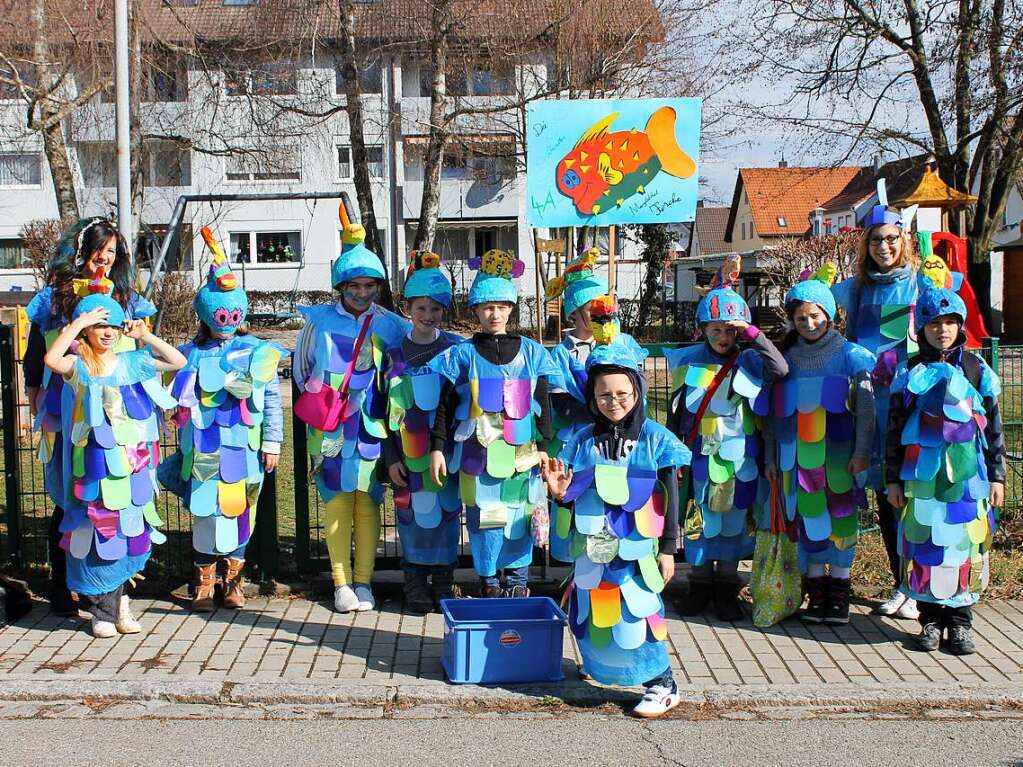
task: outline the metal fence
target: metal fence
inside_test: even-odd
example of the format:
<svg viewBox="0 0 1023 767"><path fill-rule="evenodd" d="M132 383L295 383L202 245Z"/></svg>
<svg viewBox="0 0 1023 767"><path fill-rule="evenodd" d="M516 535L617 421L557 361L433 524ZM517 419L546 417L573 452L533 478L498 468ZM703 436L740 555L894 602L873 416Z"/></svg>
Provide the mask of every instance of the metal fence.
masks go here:
<svg viewBox="0 0 1023 767"><path fill-rule="evenodd" d="M47 562L47 537L53 505L45 490L27 403L17 375L21 364L11 327L0 325L0 405L3 409L3 471L5 480L4 509L0 517L0 547L8 562L16 566L34 566ZM291 439L282 446L282 466L291 466L290 472L267 474L260 498L254 535L247 552L253 577L271 578L282 572L310 573L327 570L329 562L324 531L323 508L309 475L305 427L298 419L292 419ZM1023 500L1023 346L1005 346L994 339L986 340L983 355L1002 378L1001 403L1009 462L1006 508L1018 513ZM155 548L148 573L151 578L175 579L187 576L192 565L191 516L174 495L165 492L160 495L159 506L168 542ZM651 418L665 422L672 379L662 350L683 344L649 344L646 374L650 386L648 411ZM401 554L392 505L388 491L382 510L382 533L378 548L378 569L397 569ZM176 448L176 431L167 428L160 443L165 455ZM467 533L462 527L461 562L470 563ZM537 550L534 564L545 565L544 553ZM292 383L292 397L298 395ZM863 521L869 523L869 510Z"/></svg>

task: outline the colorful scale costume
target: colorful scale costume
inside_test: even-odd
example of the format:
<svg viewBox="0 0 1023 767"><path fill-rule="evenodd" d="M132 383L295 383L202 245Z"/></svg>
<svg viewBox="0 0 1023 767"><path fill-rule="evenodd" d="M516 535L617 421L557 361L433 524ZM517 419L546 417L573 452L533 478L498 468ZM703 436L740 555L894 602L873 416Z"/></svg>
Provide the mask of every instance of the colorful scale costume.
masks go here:
<svg viewBox="0 0 1023 767"><path fill-rule="evenodd" d="M789 377L772 385L774 429L788 519L798 518L801 552L804 568L807 561L850 568L858 535L858 507L865 505L865 497L848 468L855 436L855 418L849 407L856 375L873 369L875 357L861 347L846 340L840 351L819 370L803 371L790 363Z"/></svg>
<svg viewBox="0 0 1023 767"><path fill-rule="evenodd" d="M61 400L61 423L64 436L63 469L67 480L65 515L61 526L62 546L68 553L68 589L86 595L108 594L144 568L153 543L162 544L166 538L157 528L162 522L156 508L157 487L156 466L159 456L159 410L172 408L176 403L163 387L149 349L119 353L115 370L107 376L92 376L81 358L67 377ZM76 315L94 307L87 298L76 309Z"/></svg>
<svg viewBox="0 0 1023 767"><path fill-rule="evenodd" d="M960 368L944 363L917 364L909 373L902 369L892 385L893 395L904 395L910 415L902 434L904 455L899 478L903 481L907 500L899 526L899 551L904 565L902 590L912 598L957 607L975 603L988 582L988 555L995 527L994 511L988 507L989 483L984 456L986 419L982 403L983 397L997 397L1001 389L997 377L983 362L979 391L972 387Z"/></svg>
<svg viewBox="0 0 1023 767"><path fill-rule="evenodd" d="M260 452L263 436L265 387L276 379L278 364L288 353L280 346L253 337L234 335L245 317L248 306L246 294L238 285L222 250L207 227L201 232L213 255L209 276L192 305L206 327L232 338L204 348L191 341L180 348L187 360L186 366L176 373L170 390L179 403L175 418L179 431L179 452L165 462L159 476L164 485L182 496L193 516L193 546L196 552L212 555L227 555L247 544L255 525L256 506L264 475Z"/></svg>
<svg viewBox="0 0 1023 767"><path fill-rule="evenodd" d="M764 386L762 360L753 350L740 351L738 360L722 381L704 412L692 450L692 500L702 516L702 530L687 529L684 542L686 561L695 566L714 560L741 560L752 555L754 539L750 526L767 496L768 488L760 469L762 449L759 419L769 413L769 390ZM691 424L709 387L725 361L705 344L665 351L677 397L672 409L683 408L689 413L681 421Z"/></svg>
<svg viewBox="0 0 1023 767"><path fill-rule="evenodd" d="M658 541L665 528L665 489L658 479L658 470L670 468L673 472L690 461L691 453L680 440L659 424L644 419L636 443L626 457L614 461L604 457L594 442L594 425L577 426L562 449L562 460L573 469L573 478L561 503L571 506L573 574L569 607L570 628L577 640L585 671L600 683L627 686L641 684L665 672L669 664L663 640L668 636L661 593L665 585L657 563ZM592 364L619 364L631 356L624 348L597 347L591 355ZM628 366L637 371L641 362L633 360Z"/></svg>
<svg viewBox="0 0 1023 767"><path fill-rule="evenodd" d="M532 558L531 520L533 508L547 497L537 469L539 458L536 442L539 437L536 420L540 410L534 398L536 381L541 375L555 380L558 373L547 351L532 339L522 338L520 351L512 362L506 365L496 365L483 358L470 343L458 344L430 362L429 368L455 384L459 399L455 414L454 448L448 470L452 476L458 471L459 491L466 508L467 522L475 568L481 576L493 575L500 569L527 566Z"/></svg>

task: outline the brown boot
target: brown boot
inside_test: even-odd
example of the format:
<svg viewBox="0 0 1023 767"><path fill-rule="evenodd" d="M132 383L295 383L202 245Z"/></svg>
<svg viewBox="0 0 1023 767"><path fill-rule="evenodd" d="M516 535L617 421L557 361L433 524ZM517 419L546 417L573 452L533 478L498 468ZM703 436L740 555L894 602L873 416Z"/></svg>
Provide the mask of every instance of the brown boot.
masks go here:
<svg viewBox="0 0 1023 767"><path fill-rule="evenodd" d="M192 602L192 611L197 612L208 613L214 611L214 591L216 580L216 563L205 565L195 565L194 569L195 575L195 590Z"/></svg>
<svg viewBox="0 0 1023 767"><path fill-rule="evenodd" d="M244 580L242 573L245 563L244 559L227 558L223 583L223 604L225 608L237 609L245 607L245 597L243 591Z"/></svg>

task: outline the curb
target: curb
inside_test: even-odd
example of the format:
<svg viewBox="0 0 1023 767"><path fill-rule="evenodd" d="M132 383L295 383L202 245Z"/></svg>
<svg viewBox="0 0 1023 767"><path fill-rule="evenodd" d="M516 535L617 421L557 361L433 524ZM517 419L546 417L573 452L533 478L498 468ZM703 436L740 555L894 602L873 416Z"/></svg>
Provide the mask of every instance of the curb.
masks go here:
<svg viewBox="0 0 1023 767"><path fill-rule="evenodd" d="M234 680L148 680L67 676L59 679L8 678L0 681L0 701L57 701L99 699L110 701L170 701L179 703L257 705L290 703L295 704L413 705L422 703L460 707L475 705L501 705L514 708L547 707L558 704L591 708L605 703L634 702L638 691L624 688L606 688L579 681L545 685L519 685L507 688L436 684L343 684L314 682ZM684 705L696 707L754 709L824 707L872 710L903 706L919 706L931 708L978 708L988 706L1023 708L1023 691L1018 684L916 684L897 687L878 685L749 685L680 686Z"/></svg>

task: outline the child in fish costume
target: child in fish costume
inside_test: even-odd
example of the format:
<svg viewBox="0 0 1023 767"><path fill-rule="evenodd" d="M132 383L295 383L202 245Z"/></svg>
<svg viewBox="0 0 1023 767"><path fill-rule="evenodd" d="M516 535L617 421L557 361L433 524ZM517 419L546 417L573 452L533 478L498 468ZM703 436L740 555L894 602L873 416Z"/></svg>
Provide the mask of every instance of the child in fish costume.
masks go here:
<svg viewBox="0 0 1023 767"><path fill-rule="evenodd" d="M674 575L678 532L678 469L690 461L691 453L673 433L645 416L646 383L641 361L628 346L616 344L597 346L588 357L586 391L591 423L576 425L546 476L552 496L567 510L574 533L572 547L574 565L569 597L569 621L582 657L584 671L599 683L628 686L642 684L646 691L633 714L652 719L677 706L680 700L665 646L667 631L661 592Z"/></svg>
<svg viewBox="0 0 1023 767"><path fill-rule="evenodd" d="M97 286L108 289L83 298L73 310L71 321L61 332L43 358L46 365L66 381L61 393L62 456L66 505L61 527L61 545L67 553L67 586L92 613L92 634L100 639L141 631L124 591L125 584L144 569L153 544L166 541L157 528L162 522L156 508L160 410L174 407L174 400L161 385L159 371L178 370L185 359L172 347L149 332L142 320L127 320L122 306L109 296L110 282ZM123 330L128 337L150 347L135 351L115 351ZM75 339L80 339L78 355L64 356Z"/></svg>
<svg viewBox="0 0 1023 767"><path fill-rule="evenodd" d="M865 495L855 479L869 468L873 447L874 397L870 375L876 362L872 353L845 338L831 325L837 309L830 288L836 267L827 263L812 275L808 274L785 295L785 306L792 328L782 345L790 373L772 386L772 411L765 430L765 463L768 479L779 481L788 519L797 520L799 557L810 602L801 617L808 623L846 624L849 620L850 574L858 538L858 509L866 505Z"/></svg>
<svg viewBox="0 0 1023 767"><path fill-rule="evenodd" d="M696 318L705 341L694 346L665 350L674 388L666 426L692 449L692 467L686 474L682 496L692 498L684 519L684 548L686 560L691 566L689 595L678 605L681 615L700 615L711 599L720 620L737 621L744 615L738 601L740 585L737 572L738 561L751 557L754 545L754 523L769 493L762 472L762 418L769 413L769 383L787 375L788 366L778 349L751 323L750 308L733 287L738 282L739 262L737 257L725 261L697 308Z"/></svg>
<svg viewBox="0 0 1023 767"><path fill-rule="evenodd" d="M887 448L887 499L899 512L898 543L902 569L901 590L918 604L922 629L917 641L922 650L935 651L947 630L948 651L964 656L976 651L971 635L972 607L989 581L989 552L996 523L994 509L1004 503L1005 447L998 401L1000 386L998 377L981 358L965 348L966 305L951 287L935 287L943 282L922 274L914 313L920 351L900 367L892 383ZM917 235L926 241L929 232Z"/></svg>
<svg viewBox="0 0 1023 767"><path fill-rule="evenodd" d="M196 338L178 349L187 359L187 365L175 375L171 390L179 405L174 419L179 429L179 448L160 466L159 479L166 488L179 495L193 516L192 534L194 573L193 612L212 612L218 562L224 559L223 606L234 609L244 607L243 576L246 548L255 526L257 501L266 471L272 471L277 465L283 434L283 419L277 367L287 352L279 345L250 336L243 325L249 304L211 230L206 226L200 231L213 257L206 283L199 289L192 304L201 324Z"/></svg>
<svg viewBox="0 0 1023 767"><path fill-rule="evenodd" d="M30 322L23 364L27 397L35 420L34 428L40 431L39 459L43 464L44 485L53 505L48 540L48 550L51 569L50 600L53 611L59 614L77 614L77 607L66 587L66 556L59 544L62 536L59 529L66 504L61 455L60 407L63 378L54 374L43 364L43 357L63 327L69 325L74 305L93 289L102 290L119 303L129 319L142 319L154 315L157 307L134 291L135 272L127 245L114 224L106 218L82 219L63 232L47 268L44 287L33 297L26 310ZM122 335L119 350L130 350L136 348L133 340Z"/></svg>
<svg viewBox="0 0 1023 767"><path fill-rule="evenodd" d="M342 253L332 266L332 285L339 293L338 302L300 309L307 320L296 345L293 361L293 378L302 392L295 404L295 415L308 425L308 448L319 495L325 503L324 522L335 592L334 608L341 613L374 609L375 602L370 583L376 559L383 488L376 475L386 430L388 404L383 369L383 350L400 344L412 326L406 320L374 303L387 276L378 257L364 245L365 231L361 225L350 223L342 204L340 212L344 227Z"/></svg>
<svg viewBox="0 0 1023 767"><path fill-rule="evenodd" d="M394 489L396 525L402 549L405 599L409 610L416 613L428 613L444 599L453 597L453 580L460 538L462 505L457 480L452 477L442 477L440 485L434 485L430 476L430 430L438 408L445 378L426 367L432 359L464 339L439 329L443 313L452 301L452 286L440 269L440 257L433 253L418 251L413 253L403 291L407 310L412 320L412 329L398 344L387 351L388 407L388 438L384 444L384 461ZM445 458L450 462L454 445L452 439L444 447Z"/></svg>
<svg viewBox="0 0 1023 767"><path fill-rule="evenodd" d="M608 280L592 271L600 254L596 248L591 248L566 267L564 274L547 282L546 293L549 299L562 297L565 316L575 324L561 342L552 349L551 354L561 374L551 393L555 437L550 446L550 456L556 457L565 438L574 426L591 419L585 396L587 359L597 344L626 344L639 361L645 359L647 352L628 334L621 332L616 300L608 292ZM568 521L568 512L552 501L550 516L550 555L561 561L570 562L569 539L571 531Z"/></svg>
<svg viewBox="0 0 1023 767"><path fill-rule="evenodd" d="M528 596L528 570L533 551L532 520L534 508L547 501L539 470L548 460L546 451L551 437L549 393L551 383L558 380L559 372L548 352L534 340L507 332L508 321L519 296L512 278L521 275L525 265L509 253L493 249L469 264L479 270L469 291L469 303L483 328L467 342L451 347L431 361L427 367L447 379L431 432L431 477L434 484L441 485L443 476L457 472L474 564L484 597ZM450 463L443 452L450 436L455 441Z"/></svg>

